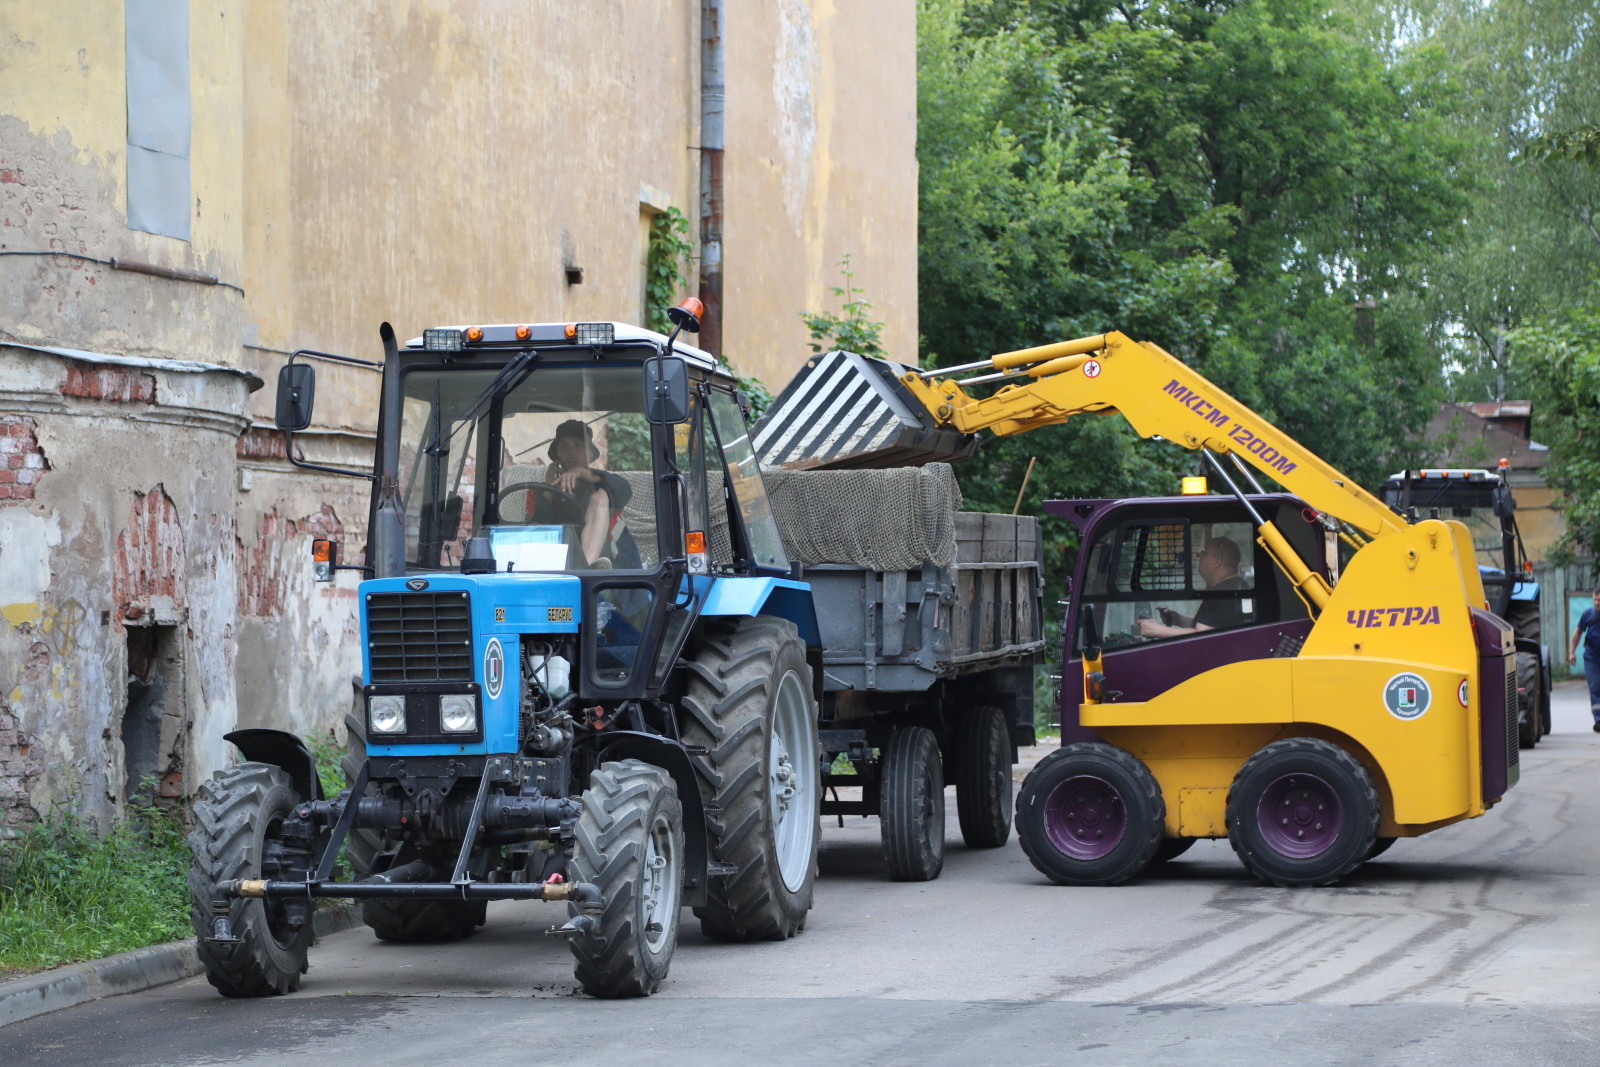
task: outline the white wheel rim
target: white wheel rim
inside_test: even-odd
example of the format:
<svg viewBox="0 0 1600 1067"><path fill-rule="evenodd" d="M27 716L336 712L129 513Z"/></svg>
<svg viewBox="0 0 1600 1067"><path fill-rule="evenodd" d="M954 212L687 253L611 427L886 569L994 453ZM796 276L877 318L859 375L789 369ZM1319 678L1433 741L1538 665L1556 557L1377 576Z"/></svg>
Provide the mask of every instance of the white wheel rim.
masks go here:
<svg viewBox="0 0 1600 1067"><path fill-rule="evenodd" d="M658 813L652 823L647 837L643 867L640 880L641 914L645 944L652 953L659 953L667 944L679 906L680 882L680 859L673 827L664 814Z"/></svg>
<svg viewBox="0 0 1600 1067"><path fill-rule="evenodd" d="M780 679L776 695L773 734L769 748L769 795L776 853L780 876L790 892L798 892L805 884L809 875L817 826L818 794L820 772L812 745L812 708L805 687L795 672L789 671Z"/></svg>

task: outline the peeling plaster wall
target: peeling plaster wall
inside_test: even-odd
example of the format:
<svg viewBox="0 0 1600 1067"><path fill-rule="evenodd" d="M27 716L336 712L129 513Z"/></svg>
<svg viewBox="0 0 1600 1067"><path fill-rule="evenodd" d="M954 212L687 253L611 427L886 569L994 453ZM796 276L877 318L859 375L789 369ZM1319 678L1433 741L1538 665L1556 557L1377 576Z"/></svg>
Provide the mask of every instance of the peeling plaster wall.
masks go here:
<svg viewBox="0 0 1600 1067"><path fill-rule="evenodd" d="M120 717L129 700L128 630L146 626L171 627L180 666L167 699L182 720L164 734L157 770L169 779L167 795L180 795L229 759L222 734L234 726L236 601L234 496L235 442L244 425L250 379L231 371L200 372L90 364L0 344L0 411L0 455L13 473L35 472L26 494L13 482L0 497L0 695L0 760L0 825L17 826L61 803L102 821L112 816L126 788Z"/></svg>

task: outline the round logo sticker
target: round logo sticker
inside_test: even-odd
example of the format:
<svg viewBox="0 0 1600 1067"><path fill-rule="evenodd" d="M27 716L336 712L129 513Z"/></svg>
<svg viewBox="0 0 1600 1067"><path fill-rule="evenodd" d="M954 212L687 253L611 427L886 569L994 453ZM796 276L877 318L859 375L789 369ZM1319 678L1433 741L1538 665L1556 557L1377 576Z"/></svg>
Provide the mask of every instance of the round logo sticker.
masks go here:
<svg viewBox="0 0 1600 1067"><path fill-rule="evenodd" d="M1102 368L1100 361L1094 359L1090 359L1084 363L1082 369L1085 376L1092 379L1098 377L1101 372Z"/></svg>
<svg viewBox="0 0 1600 1067"><path fill-rule="evenodd" d="M486 646L483 669L485 692L490 699L498 699L504 683L505 665L503 649L498 638L491 638Z"/></svg>
<svg viewBox="0 0 1600 1067"><path fill-rule="evenodd" d="M1409 672L1402 672L1391 677L1384 688L1384 702L1389 712L1398 719L1408 721L1420 718L1428 709L1431 702L1431 691L1426 681L1419 675Z"/></svg>
<svg viewBox="0 0 1600 1067"><path fill-rule="evenodd" d="M1464 678L1458 686L1457 696L1460 704L1464 709L1468 706L1469 696L1468 681Z"/></svg>

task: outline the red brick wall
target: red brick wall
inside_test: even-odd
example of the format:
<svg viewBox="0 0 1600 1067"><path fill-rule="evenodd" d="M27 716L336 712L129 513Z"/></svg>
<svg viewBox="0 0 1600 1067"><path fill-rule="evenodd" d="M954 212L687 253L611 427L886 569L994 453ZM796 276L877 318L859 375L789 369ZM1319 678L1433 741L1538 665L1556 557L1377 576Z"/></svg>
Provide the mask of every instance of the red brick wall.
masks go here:
<svg viewBox="0 0 1600 1067"><path fill-rule="evenodd" d="M51 468L37 441L35 419L20 415L0 415L0 507L33 500L38 482Z"/></svg>

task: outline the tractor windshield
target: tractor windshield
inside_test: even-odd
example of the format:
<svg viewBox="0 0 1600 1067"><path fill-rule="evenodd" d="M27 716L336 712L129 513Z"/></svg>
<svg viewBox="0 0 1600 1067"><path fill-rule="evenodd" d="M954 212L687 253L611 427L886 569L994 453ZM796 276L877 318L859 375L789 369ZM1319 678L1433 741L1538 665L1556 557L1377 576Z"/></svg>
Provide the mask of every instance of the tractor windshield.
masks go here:
<svg viewBox="0 0 1600 1067"><path fill-rule="evenodd" d="M471 536L488 538L499 571L653 570L658 560L649 426L642 412L642 370L638 364L545 364L512 358L504 364L468 369L457 366L414 366L404 374L399 474L406 519L407 569L434 570L459 566Z"/></svg>

